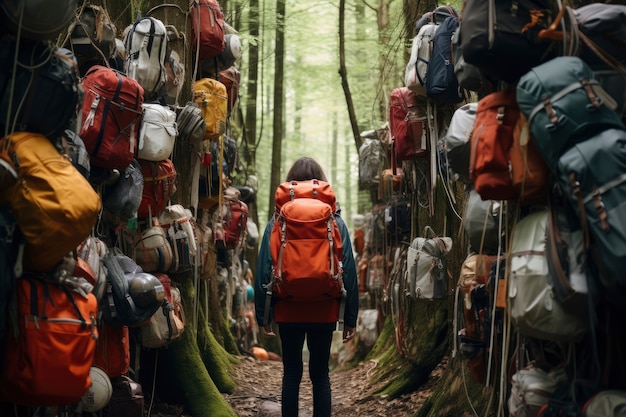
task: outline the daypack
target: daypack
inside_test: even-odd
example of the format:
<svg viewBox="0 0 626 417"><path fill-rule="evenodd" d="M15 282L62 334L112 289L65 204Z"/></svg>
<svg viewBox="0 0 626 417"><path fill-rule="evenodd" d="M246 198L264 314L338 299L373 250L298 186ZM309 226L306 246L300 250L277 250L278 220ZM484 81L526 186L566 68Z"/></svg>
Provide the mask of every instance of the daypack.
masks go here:
<svg viewBox="0 0 626 417"><path fill-rule="evenodd" d="M625 129L620 117L615 111L616 103L600 85L590 67L578 57L561 56L533 68L519 79L516 96L520 109L526 116L532 137L539 151L554 174L559 157L575 144L590 137L599 132L609 128Z"/></svg>
<svg viewBox="0 0 626 417"><path fill-rule="evenodd" d="M225 24L223 12L217 0L190 0L189 12L192 28L192 41L190 45L191 49L197 60L203 60L215 57L222 53L225 47Z"/></svg>
<svg viewBox="0 0 626 417"><path fill-rule="evenodd" d="M626 6L622 4L591 3L579 7L574 10L575 19L578 26L578 30L584 34L599 50L613 58L614 60L623 64L626 63L626 54L623 46L626 39L626 30L623 23L626 16ZM607 69L607 63L584 39L581 43L580 57L595 70L602 69ZM609 69L613 65L608 65Z"/></svg>
<svg viewBox="0 0 626 417"><path fill-rule="evenodd" d="M564 194L561 186L555 185L550 197L550 209L546 234L546 254L549 280L553 290L555 299L566 309L571 312L585 315L589 314L588 310L589 304L589 282L592 278L591 271L587 264L587 243L578 218L574 210Z"/></svg>
<svg viewBox="0 0 626 417"><path fill-rule="evenodd" d="M523 203L530 204L547 197L548 171L545 163L533 147L535 145L529 139L524 120L521 116L515 97L515 90L509 89L492 93L481 99L478 103L476 118L471 140L470 165L470 177L476 190L483 199L504 200L519 200Z"/></svg>
<svg viewBox="0 0 626 417"><path fill-rule="evenodd" d="M175 141L178 133L176 121L176 112L168 107L157 103L142 103L143 115L139 132L139 141L137 158L152 161L161 161L171 157Z"/></svg>
<svg viewBox="0 0 626 417"><path fill-rule="evenodd" d="M455 110L451 119L450 124L444 137L448 165L454 173L458 175L458 179L466 184L471 184L469 169L471 137L473 131L478 103L472 102L464 105Z"/></svg>
<svg viewBox="0 0 626 417"><path fill-rule="evenodd" d="M586 401L582 408L582 417L593 417L616 416L622 414L626 405L626 391L614 389L607 389L601 391L594 395Z"/></svg>
<svg viewBox="0 0 626 417"><path fill-rule="evenodd" d="M597 283L602 298L617 306L623 305L626 286L626 280L623 272L626 267L626 233L622 219L624 215L623 202L626 195L626 181L623 168L626 163L626 130L608 129L575 145L559 159L557 180L562 185L565 195L575 209L581 224L581 228L586 237L594 265L597 272Z"/></svg>
<svg viewBox="0 0 626 417"><path fill-rule="evenodd" d="M418 301L423 301L427 302L446 298L448 286L448 274L446 258L453 245L452 239L448 237L438 237L430 227L426 226L423 233L423 237L418 237L413 240L407 251L407 286L408 290L407 295Z"/></svg>
<svg viewBox="0 0 626 417"><path fill-rule="evenodd" d="M70 25L68 29L69 39L64 45L74 53L78 61L81 76L84 76L88 69L93 65L106 65L111 57L113 57L116 51L116 28L109 16L106 8L95 4L88 3L83 6L79 15Z"/></svg>
<svg viewBox="0 0 626 417"><path fill-rule="evenodd" d="M144 181L143 190L140 204L136 215L141 218L146 218L152 215L157 216L163 211L176 191L176 184L177 172L173 162L169 159L156 162L153 161L139 160Z"/></svg>
<svg viewBox="0 0 626 417"><path fill-rule="evenodd" d="M70 125L77 117L83 94L80 84L77 62L71 51L63 48L57 48L47 43L39 42L21 42L16 58L15 53L15 41L5 37L0 40L0 128L5 132L28 131L42 134L55 141Z"/></svg>
<svg viewBox="0 0 626 417"><path fill-rule="evenodd" d="M381 141L377 138L365 137L362 144L359 149L359 188L362 190L378 190L381 171L386 159L383 147Z"/></svg>
<svg viewBox="0 0 626 417"><path fill-rule="evenodd" d="M3 398L17 404L32 406L75 405L87 391L91 383L89 373L93 361L98 333L96 323L98 311L96 297L90 293L83 297L60 285L45 281L35 274L27 274L17 281L17 295L16 317L12 328L13 332L8 339L7 349L0 384L0 392Z"/></svg>
<svg viewBox="0 0 626 417"><path fill-rule="evenodd" d="M182 143L188 143L191 148L199 147L200 143L204 140L206 131L206 124L201 110L195 102L188 102L178 113L176 121L178 129L178 141Z"/></svg>
<svg viewBox="0 0 626 417"><path fill-rule="evenodd" d="M538 366L538 364L531 362L530 364L514 373L511 378L511 392L507 403L510 417L537 416L540 409L549 402L553 394L561 384L568 382L568 375L564 367L558 367L547 371ZM602 414L605 416L611 415L609 414Z"/></svg>
<svg viewBox="0 0 626 417"><path fill-rule="evenodd" d="M420 100L408 87L399 87L392 90L390 95L389 112L389 128L395 151L395 156L396 160L406 160L429 155L430 143L430 131L428 127L428 121L426 113L426 103L422 101L420 106Z"/></svg>
<svg viewBox="0 0 626 417"><path fill-rule="evenodd" d="M205 139L217 141L219 136L225 133L226 129L228 95L227 94L225 85L219 81L211 78L202 78L194 83L192 87L192 99L198 106L201 110L206 123Z"/></svg>
<svg viewBox="0 0 626 417"><path fill-rule="evenodd" d="M138 217L138 210L141 204L144 185L144 179L141 164L134 158L131 163L120 175L119 180L102 188L102 200L104 208L122 221Z"/></svg>
<svg viewBox="0 0 626 417"><path fill-rule="evenodd" d="M454 72L454 56L452 46L452 37L458 27L458 19L454 15L445 19L443 23L438 27L432 40L432 45L431 58L428 67L425 87L427 96L437 104L455 104L465 100L465 95L459 88L458 81Z"/></svg>
<svg viewBox="0 0 626 417"><path fill-rule="evenodd" d="M106 286L106 271L103 262L103 258L109 252L105 242L99 238L94 236L88 236L76 249L76 258L77 264L79 259L85 262L91 270L95 281L93 290L91 292L95 295L98 302L102 299Z"/></svg>
<svg viewBox="0 0 626 417"><path fill-rule="evenodd" d="M491 267L497 260L497 256L491 256L480 254L474 254L467 257L463 262L457 287L458 292L456 299L462 310L463 324L457 334L459 345L459 350L462 356L466 361L468 369L475 380L484 385L487 378L487 354L490 346L486 341L486 336L490 331L485 327L490 325L486 320L489 315L490 306L488 289Z"/></svg>
<svg viewBox="0 0 626 417"><path fill-rule="evenodd" d="M438 27L434 22L429 22L421 27L417 35L413 38L410 57L405 70L405 86L418 95L426 96L426 91L425 87L427 76L428 64L431 58L431 42Z"/></svg>
<svg viewBox="0 0 626 417"><path fill-rule="evenodd" d="M210 62L214 60L204 61L202 64L202 70L205 70L209 73L217 68L218 72L232 67L242 55L242 50L241 43L238 33L225 34L225 48L220 54L215 57L215 62Z"/></svg>
<svg viewBox="0 0 626 417"><path fill-rule="evenodd" d="M16 171L18 179L14 182L7 183L0 194L0 203L10 207L25 239L24 266L28 269L39 272L48 272L66 255L77 247L91 232L96 222L101 206L100 197L89 183L81 174L56 148L44 135L26 132L18 132L0 139L0 149L9 150L0 156L6 162Z"/></svg>
<svg viewBox="0 0 626 417"><path fill-rule="evenodd" d="M224 195L221 213L221 223L223 227L224 235L223 243L227 248L232 249L236 248L244 242L247 228L247 223L249 215L248 207L246 203L240 200L240 192L234 187L229 187L224 191Z"/></svg>
<svg viewBox="0 0 626 417"><path fill-rule="evenodd" d="M41 40L54 40L67 26L70 22L73 16L73 12L77 6L78 0L66 0L61 3L53 3L37 1L26 1L14 1L4 2L0 8L0 20L3 25L3 29L7 29L12 33L24 39Z"/></svg>
<svg viewBox="0 0 626 417"><path fill-rule="evenodd" d="M99 337L96 344L96 349L94 357L93 365L103 369L108 376L112 379L128 374L130 366L130 339L129 328L126 326L114 326L101 319L98 323Z"/></svg>
<svg viewBox="0 0 626 417"><path fill-rule="evenodd" d="M82 108L83 119L79 135L84 141L91 158L92 165L103 168L123 170L129 165L136 156L138 134L141 122L144 93L143 87L136 81L117 71L100 65L95 65L88 70L83 80L85 95Z"/></svg>
<svg viewBox="0 0 626 417"><path fill-rule="evenodd" d="M236 106L238 102L239 98L239 94L241 79L241 73L236 67L232 66L219 72L219 81L225 85L228 98L227 106L228 114L232 113Z"/></svg>
<svg viewBox="0 0 626 417"><path fill-rule="evenodd" d="M538 38L540 30L545 29L552 23L551 3L547 0L518 0L513 8L510 2L500 1L468 0L464 5L460 26L461 46L464 59L495 79L513 83L532 67L551 58L555 53L554 48L550 49L551 41Z"/></svg>
<svg viewBox="0 0 626 417"><path fill-rule="evenodd" d="M159 348L164 347L181 338L185 327L184 318L184 313L179 289L173 284L169 276L165 274L159 273L154 275L163 283L165 297L162 306L154 313L148 322L140 327L139 334L139 339L142 346L146 348Z"/></svg>
<svg viewBox="0 0 626 417"><path fill-rule="evenodd" d="M111 325L120 327L124 326L135 327L145 323L156 311L160 307L164 292L163 285L153 286L153 301L140 306L132 297L130 288L134 279L143 279L145 274L156 280L157 278L150 274L145 273L130 257L114 251L110 251L103 259L107 272L107 288L104 296L99 303L99 309L102 313L102 318Z"/></svg>
<svg viewBox="0 0 626 417"><path fill-rule="evenodd" d="M588 331L589 318L569 313L555 299L548 277L548 266L546 256L546 230L548 218L548 208L529 213L515 224L513 231L513 235L508 254L510 270L508 277L508 306L513 324L521 334L536 339L558 341L576 341L581 339Z"/></svg>
<svg viewBox="0 0 626 417"><path fill-rule="evenodd" d="M396 245L402 242L409 242L411 235L412 217L412 206L411 197L407 195L396 195L391 197L390 201L386 205L384 213L386 240L389 245Z"/></svg>
<svg viewBox="0 0 626 417"><path fill-rule="evenodd" d="M68 158L79 172L88 180L90 176L90 158L83 141L73 130L66 129L55 143L59 152Z"/></svg>
<svg viewBox="0 0 626 417"><path fill-rule="evenodd" d="M270 251L273 261L273 292L276 297L295 301L299 299L309 301L333 299L339 298L343 289L342 272L342 243L341 236L334 217L336 208L335 193L327 182L316 180L298 182L294 181L283 183L277 188L275 195L275 220L270 236Z"/></svg>
<svg viewBox="0 0 626 417"><path fill-rule="evenodd" d="M500 226L500 218L504 209L501 203L497 200L483 200L476 190L472 188L469 191L462 218L462 223L464 231L469 243L471 250L477 253L495 255L498 251L500 245L505 248L506 239L503 233L503 230L499 232Z"/></svg>
<svg viewBox="0 0 626 417"><path fill-rule="evenodd" d="M168 271L172 273L178 273L191 270L193 266L193 260L197 254L197 248L196 235L194 228L193 216L190 209L185 208L179 204L174 204L166 207L164 211L160 214L158 221L164 230L172 249L173 255L172 265Z"/></svg>
<svg viewBox="0 0 626 417"><path fill-rule="evenodd" d="M417 95L422 96L426 96L425 84L426 84L428 65L431 59L432 51L432 40L439 25L449 16L457 16L456 10L450 6L446 5L437 7L434 11L425 13L415 24L415 29L417 34L413 39L411 49L410 57L405 69L405 86L412 90Z"/></svg>
<svg viewBox="0 0 626 417"><path fill-rule="evenodd" d="M157 272L166 273L171 269L174 263L174 256L170 241L165 231L161 226L157 218L149 218L147 227L143 230L127 231L126 235L128 242L131 246L130 256L144 272L156 273Z"/></svg>
<svg viewBox="0 0 626 417"><path fill-rule="evenodd" d="M166 78L165 65L165 61L167 46L167 37L165 25L162 21L153 17L139 17L132 26L128 27L125 33L124 43L126 52L126 59L124 65L125 73L131 78L138 82L143 87L145 98L152 98L160 89L164 85Z"/></svg>

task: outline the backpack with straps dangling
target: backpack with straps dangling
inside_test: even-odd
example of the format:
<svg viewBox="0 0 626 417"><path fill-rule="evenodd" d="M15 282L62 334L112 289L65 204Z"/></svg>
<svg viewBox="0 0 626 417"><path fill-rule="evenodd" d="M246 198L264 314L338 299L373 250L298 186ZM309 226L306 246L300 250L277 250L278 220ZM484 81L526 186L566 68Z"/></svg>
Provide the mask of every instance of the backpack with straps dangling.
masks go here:
<svg viewBox="0 0 626 417"><path fill-rule="evenodd" d="M189 12L192 28L192 36L191 49L193 54L196 55L196 59L203 60L216 57L225 50L225 24L223 12L217 0L190 0Z"/></svg>

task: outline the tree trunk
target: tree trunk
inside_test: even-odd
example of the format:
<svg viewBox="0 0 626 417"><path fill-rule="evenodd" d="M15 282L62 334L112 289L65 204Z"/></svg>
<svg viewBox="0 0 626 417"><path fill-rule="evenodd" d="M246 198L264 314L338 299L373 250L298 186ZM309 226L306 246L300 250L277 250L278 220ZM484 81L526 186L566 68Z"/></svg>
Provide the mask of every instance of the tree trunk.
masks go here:
<svg viewBox="0 0 626 417"><path fill-rule="evenodd" d="M340 65L339 72L344 93L346 100L347 108L357 153L362 144L362 140L360 136L360 130L358 124L347 77L347 71L345 59L345 0L340 0L339 9L339 53Z"/></svg>

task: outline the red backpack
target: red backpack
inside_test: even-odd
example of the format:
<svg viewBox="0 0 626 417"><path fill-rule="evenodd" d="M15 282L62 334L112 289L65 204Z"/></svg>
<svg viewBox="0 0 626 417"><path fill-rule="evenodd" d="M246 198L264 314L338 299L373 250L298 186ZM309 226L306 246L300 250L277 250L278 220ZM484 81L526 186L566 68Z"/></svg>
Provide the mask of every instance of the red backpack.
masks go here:
<svg viewBox="0 0 626 417"><path fill-rule="evenodd" d="M141 218L147 218L151 215L157 217L165 209L176 190L176 184L177 172L173 163L169 158L158 162L143 160L138 160L141 166L144 182L142 199L136 215Z"/></svg>
<svg viewBox="0 0 626 417"><path fill-rule="evenodd" d="M223 12L217 0L190 0L190 16L192 28L192 41L191 46L193 54L200 60L214 58L224 51L226 45L225 38L225 24Z"/></svg>
<svg viewBox="0 0 626 417"><path fill-rule="evenodd" d="M83 86L85 93L82 109L83 120L81 130L79 135L83 140L90 157L91 164L98 167L124 170L130 165L136 154L138 143L138 136L143 108L144 90L138 82L115 70L95 64L85 75Z"/></svg>
<svg viewBox="0 0 626 417"><path fill-rule="evenodd" d="M395 156L397 160L406 160L429 155L429 132L426 111L419 106L418 100L414 93L407 87L399 87L391 91L390 98L390 103L389 126L395 149Z"/></svg>
<svg viewBox="0 0 626 417"><path fill-rule="evenodd" d="M340 299L343 291L342 268L342 244L341 235L335 219L336 201L334 192L327 182L315 180L298 182L294 181L281 184L275 194L276 209L273 228L270 235L270 251L273 261L273 293L277 298L294 302L321 302ZM306 321L316 321L314 317Z"/></svg>

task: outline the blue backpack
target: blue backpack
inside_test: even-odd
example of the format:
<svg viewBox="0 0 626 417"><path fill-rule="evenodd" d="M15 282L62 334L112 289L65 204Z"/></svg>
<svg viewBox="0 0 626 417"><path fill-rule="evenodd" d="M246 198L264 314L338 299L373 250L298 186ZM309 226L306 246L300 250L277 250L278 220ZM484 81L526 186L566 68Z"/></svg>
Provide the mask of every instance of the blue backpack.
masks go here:
<svg viewBox="0 0 626 417"><path fill-rule="evenodd" d="M426 94L430 98L437 104L455 104L464 100L465 96L459 87L458 81L454 72L454 55L452 42L452 38L459 25L457 17L451 16L445 19L442 24L438 27L432 40L432 52L430 61L428 65L426 81Z"/></svg>

